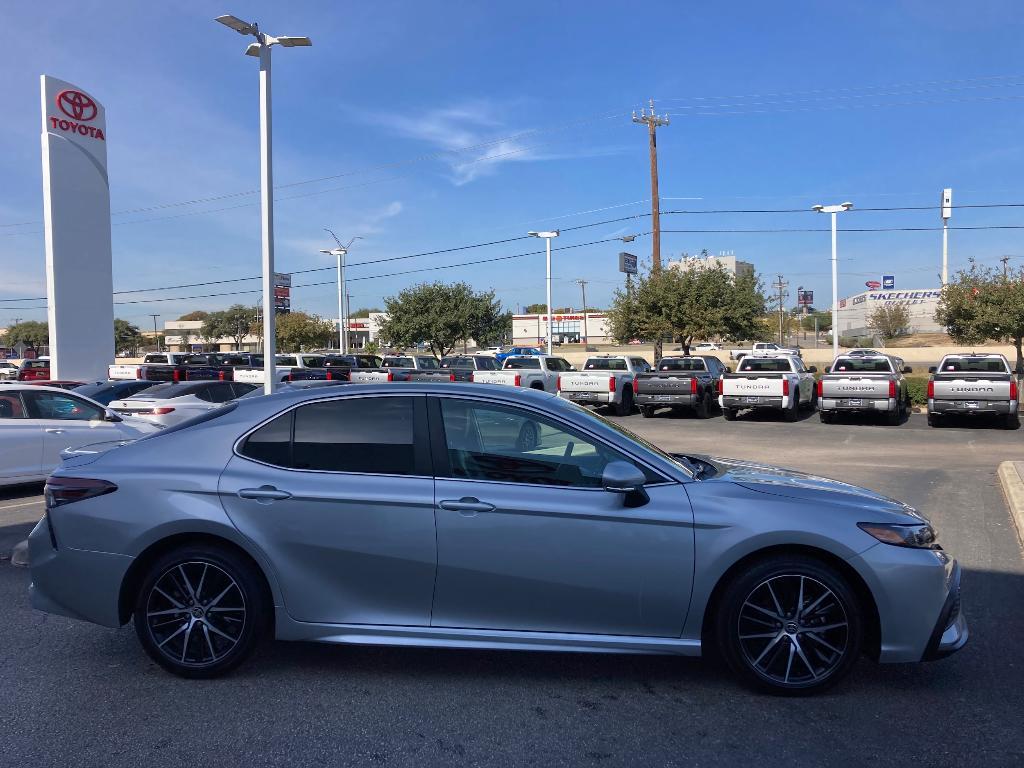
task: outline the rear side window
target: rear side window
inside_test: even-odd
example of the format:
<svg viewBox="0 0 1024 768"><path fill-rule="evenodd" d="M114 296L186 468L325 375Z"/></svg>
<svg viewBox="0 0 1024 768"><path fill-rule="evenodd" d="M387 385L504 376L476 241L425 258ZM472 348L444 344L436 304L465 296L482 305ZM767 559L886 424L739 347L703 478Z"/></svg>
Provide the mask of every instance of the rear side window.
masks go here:
<svg viewBox="0 0 1024 768"><path fill-rule="evenodd" d="M415 474L414 417L414 401L408 397L379 397L375 398L354 398L314 403L299 407L295 412L293 463L294 468L323 471L407 475Z"/></svg>
<svg viewBox="0 0 1024 768"><path fill-rule="evenodd" d="M294 413L295 412L291 411L269 422L251 434L246 440L241 449L242 455L258 461L283 467L290 467L292 462L291 453L292 428Z"/></svg>

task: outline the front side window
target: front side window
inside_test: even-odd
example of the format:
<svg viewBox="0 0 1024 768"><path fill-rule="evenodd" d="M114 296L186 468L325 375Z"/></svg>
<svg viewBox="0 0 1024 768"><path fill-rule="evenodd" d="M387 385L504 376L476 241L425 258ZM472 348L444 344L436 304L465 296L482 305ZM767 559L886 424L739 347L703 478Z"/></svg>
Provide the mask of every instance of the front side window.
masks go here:
<svg viewBox="0 0 1024 768"><path fill-rule="evenodd" d="M103 410L80 399L69 395L52 392L25 392L24 396L30 418L43 419L86 421L100 419L105 415Z"/></svg>
<svg viewBox="0 0 1024 768"><path fill-rule="evenodd" d="M567 429L535 414L512 407L443 397L440 402L449 466L449 478L583 488L601 488L604 466L613 461L631 461L612 448Z"/></svg>

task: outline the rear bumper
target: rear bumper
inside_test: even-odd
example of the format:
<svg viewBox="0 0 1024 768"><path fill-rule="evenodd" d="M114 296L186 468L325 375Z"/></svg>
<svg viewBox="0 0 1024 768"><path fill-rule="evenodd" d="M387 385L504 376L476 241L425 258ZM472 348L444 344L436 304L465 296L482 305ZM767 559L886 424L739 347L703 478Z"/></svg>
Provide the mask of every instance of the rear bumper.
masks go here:
<svg viewBox="0 0 1024 768"><path fill-rule="evenodd" d="M826 411L830 410L843 411L875 411L890 412L897 409L897 399L870 399L862 398L860 404L851 406L850 401L859 398L838 398L824 397L819 399L819 410Z"/></svg>
<svg viewBox="0 0 1024 768"><path fill-rule="evenodd" d="M692 407L699 403L697 396L690 394L669 394L647 393L636 393L634 399L636 405L667 406L685 406Z"/></svg>
<svg viewBox="0 0 1024 768"><path fill-rule="evenodd" d="M616 393L610 392L573 392L559 391L558 396L576 403L583 404L591 404L606 405L616 402Z"/></svg>
<svg viewBox="0 0 1024 768"><path fill-rule="evenodd" d="M720 398L720 403L723 408L734 408L738 409L751 408L760 408L783 409L789 406L789 398L784 396L762 396L722 395Z"/></svg>
<svg viewBox="0 0 1024 768"><path fill-rule="evenodd" d="M994 414L1009 415L1018 413L1018 401L958 401L929 399L928 404L928 412L938 414ZM975 408L967 404L971 402L977 403Z"/></svg>

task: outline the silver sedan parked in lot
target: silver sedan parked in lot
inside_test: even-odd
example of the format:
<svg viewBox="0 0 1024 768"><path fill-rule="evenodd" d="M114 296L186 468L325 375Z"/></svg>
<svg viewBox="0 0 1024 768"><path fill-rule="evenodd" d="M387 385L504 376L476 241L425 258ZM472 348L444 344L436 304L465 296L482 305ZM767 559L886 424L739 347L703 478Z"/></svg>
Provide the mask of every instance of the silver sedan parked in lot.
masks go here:
<svg viewBox="0 0 1024 768"><path fill-rule="evenodd" d="M665 452L601 417L549 394L486 385L409 383L309 389L241 400L126 446L69 457L46 483L47 512L29 538L34 607L116 628L132 619L142 647L164 668L185 677L211 677L226 672L248 657L261 637L338 643L697 655L715 650L745 682L776 693L818 691L843 677L862 653L882 662L914 662L946 656L967 643L967 627L960 609L960 566L940 547L927 520L905 504L847 484L761 465Z"/></svg>
<svg viewBox="0 0 1024 768"><path fill-rule="evenodd" d="M135 395L112 401L109 407L118 413L139 418L160 426L167 426L179 423L251 392L257 388L255 384L225 381L199 381L193 382L157 384Z"/></svg>

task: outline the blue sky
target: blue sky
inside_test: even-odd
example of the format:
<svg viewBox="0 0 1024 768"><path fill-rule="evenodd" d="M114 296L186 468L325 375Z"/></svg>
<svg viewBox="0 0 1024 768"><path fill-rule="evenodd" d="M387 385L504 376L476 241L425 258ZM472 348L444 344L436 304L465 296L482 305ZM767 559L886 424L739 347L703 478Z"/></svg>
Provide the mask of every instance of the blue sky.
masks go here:
<svg viewBox="0 0 1024 768"><path fill-rule="evenodd" d="M493 287L508 308L544 299L543 255L383 278L382 274L536 251L534 240L363 266L359 263L513 237L535 228L571 227L650 211L646 132L629 115L652 97L673 122L659 133L662 209L808 209L813 203L852 200L858 208L936 205L942 187L952 186L955 204L1024 203L1024 23L1014 2L759 3L430 2L150 3L52 0L42 11L28 3L8 4L1 52L0 225L0 243L0 299L45 295L41 205L38 74L46 73L77 83L99 97L107 109L112 208L113 226L115 291L248 277L259 273L257 62L242 55L246 39L211 21L220 12L258 21L272 34L310 35L312 49L274 50L277 259L281 272L329 266L327 226L344 238L359 234L351 259L351 306L381 305L381 298L421 280L467 280L480 289ZM754 263L768 284L779 271L791 285L814 289L820 306L828 305L829 236L824 233L666 233L662 255L727 250ZM897 274L897 288L933 287L939 280L941 232L841 233L840 294L850 295L883 272ZM615 260L622 243L610 242L556 252L554 302L579 306L577 278L588 278L588 303L604 306L621 280ZM201 288L117 295L116 314L148 328L152 311L169 320L189 310L255 302L257 293L191 300L174 297L259 288L253 280ZM663 215L665 229L825 228L825 216L794 214ZM994 265L1002 254L1024 255L1021 230L951 231L951 265L961 267L969 256ZM846 213L840 226L864 228L938 226L936 211ZM641 218L563 233L555 245L567 246L650 229ZM1024 224L1024 208L956 210L952 225ZM292 306L333 317L334 288L326 285L294 289ZM0 326L16 317L44 319L39 302L0 302ZM327 271L296 276L295 285L333 280ZM650 238L639 238L631 250L649 257Z"/></svg>

